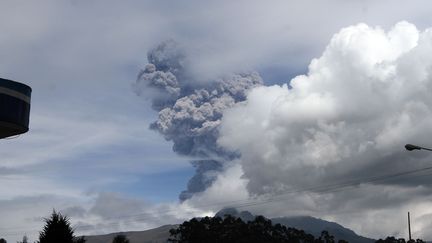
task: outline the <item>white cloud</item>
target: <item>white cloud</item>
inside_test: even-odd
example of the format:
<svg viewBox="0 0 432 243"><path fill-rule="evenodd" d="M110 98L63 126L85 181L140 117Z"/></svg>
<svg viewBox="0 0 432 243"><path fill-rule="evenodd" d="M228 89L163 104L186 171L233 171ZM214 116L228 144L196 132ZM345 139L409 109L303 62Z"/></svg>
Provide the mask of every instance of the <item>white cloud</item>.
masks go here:
<svg viewBox="0 0 432 243"><path fill-rule="evenodd" d="M247 200L250 198L247 190L246 189L247 180L241 178L243 171L239 165L232 165L223 172L218 175L214 183L201 194L194 195L190 200L186 200L185 204L190 205L196 208L201 209L208 210L211 212L215 213L223 207L224 207L231 202L235 205L237 205L236 201L237 202Z"/></svg>
<svg viewBox="0 0 432 243"><path fill-rule="evenodd" d="M430 144L432 117L431 113L432 101L430 94L432 85L431 72L432 58L425 56L432 40L429 29L419 32L414 25L401 21L388 32L379 27L369 27L363 23L343 29L333 37L321 57L311 61L308 74L295 77L290 83L291 90L286 85L280 86L258 87L251 91L246 102L238 105L224 113L219 144L242 154L240 163L244 172L244 178L248 180L247 189L252 194L280 193L289 190L346 181L352 179L365 178L425 167L432 157L427 154L415 158L403 150L404 143ZM349 210L360 212L378 212L388 216L401 207L400 202L410 203L411 197L420 198L430 194L430 182L419 180L413 183L408 177L383 183L375 182L377 189L372 186L362 190L361 197L343 193L343 198L329 192L327 201L321 196L312 198L316 202L321 201L323 212L317 214L327 217L344 213L338 211L339 206L334 205L336 200L347 201ZM360 227L351 222L354 228L365 234L376 237L379 233L372 228ZM400 199L388 198L383 193L389 188L395 193L403 195ZM408 195L415 185L423 185L427 190ZM363 196L371 194L376 198L357 205ZM343 217L335 217L341 222L350 222ZM393 223L390 227L401 229ZM370 218L370 223L379 228ZM423 63L419 67L412 63ZM378 196L375 190L382 191Z"/></svg>
<svg viewBox="0 0 432 243"><path fill-rule="evenodd" d="M409 141L427 142L428 125L431 119L429 107L432 101L428 94L430 80L426 74L424 79L411 78L399 73L408 67L401 60L408 58L416 59L416 50L424 48L428 30L421 34L421 39L417 45L418 33L413 25L403 22L396 25L388 34L380 28L372 28L362 24L346 28L335 35L321 57L312 61L307 75L298 76L290 82L292 89L288 89L287 85L256 88L249 93L247 101L224 113L219 144L242 154L242 163L247 178L251 180L251 185L258 178L273 183L284 183L291 185L293 181L305 181L311 178L302 179L294 174L297 169L320 170L332 164L350 164L346 172L358 169L383 158L387 155L401 151L403 144ZM272 178L261 177L256 169L270 170L276 172L269 174ZM410 44L398 45L402 50L395 48L393 43L398 43L403 39ZM259 188L249 187L254 192L259 192ZM329 175L316 173L317 178ZM432 63L432 59L422 61ZM270 184L260 183L262 187ZM429 73L426 67L423 72Z"/></svg>

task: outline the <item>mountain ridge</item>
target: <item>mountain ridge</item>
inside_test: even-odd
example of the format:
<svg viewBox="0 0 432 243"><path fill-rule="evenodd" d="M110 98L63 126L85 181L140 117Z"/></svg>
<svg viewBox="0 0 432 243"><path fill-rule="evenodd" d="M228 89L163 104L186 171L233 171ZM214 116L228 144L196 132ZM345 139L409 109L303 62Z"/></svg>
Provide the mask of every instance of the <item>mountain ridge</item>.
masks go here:
<svg viewBox="0 0 432 243"><path fill-rule="evenodd" d="M290 217L285 217L269 218L274 224L278 223L287 227L295 228L303 230L307 233L314 235L315 237L319 237L322 231L327 230L329 234L334 236L336 241L341 240L345 240L351 243L374 243L376 240L358 235L354 231L335 222L332 222L309 216L292 216ZM110 243L115 236L121 234L125 235L129 239L130 243L166 243L170 235L169 230L178 226L174 224L172 225L165 225L152 229L141 231L130 231L113 233L101 235L84 236L87 243ZM239 211L234 208L225 208L216 213L215 216L222 217L229 215L240 218L244 221L250 221L257 217L248 211Z"/></svg>
<svg viewBox="0 0 432 243"><path fill-rule="evenodd" d="M345 240L351 243L372 243L376 241L376 240L362 236L357 234L352 230L341 225L337 223L309 216L292 216L288 217L269 218L274 225L278 223L284 226L303 230L307 233L314 235L315 237L319 237L324 230L329 232L329 234L334 236L336 241L341 240ZM256 217L248 211L239 211L234 208L226 208L219 211L215 216L223 217L223 216L228 214L232 216L240 218L244 221L251 221Z"/></svg>

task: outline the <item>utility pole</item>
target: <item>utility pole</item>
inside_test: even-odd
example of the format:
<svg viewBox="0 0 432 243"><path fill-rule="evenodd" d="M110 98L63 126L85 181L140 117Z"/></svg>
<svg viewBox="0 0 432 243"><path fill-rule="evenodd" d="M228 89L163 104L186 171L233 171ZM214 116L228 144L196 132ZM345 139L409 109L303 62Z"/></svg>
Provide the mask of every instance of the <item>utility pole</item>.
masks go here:
<svg viewBox="0 0 432 243"><path fill-rule="evenodd" d="M408 211L408 226L409 236L409 240L410 242L412 238L411 237L411 233L410 218L410 214Z"/></svg>

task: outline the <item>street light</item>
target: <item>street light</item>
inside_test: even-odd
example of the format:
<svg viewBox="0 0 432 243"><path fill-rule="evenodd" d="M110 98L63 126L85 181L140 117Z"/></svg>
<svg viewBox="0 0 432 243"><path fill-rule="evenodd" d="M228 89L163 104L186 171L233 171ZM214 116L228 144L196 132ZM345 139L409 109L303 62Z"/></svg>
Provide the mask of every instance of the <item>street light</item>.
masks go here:
<svg viewBox="0 0 432 243"><path fill-rule="evenodd" d="M31 88L24 84L14 81L0 78L0 139L9 137L21 134L27 132L28 130L30 110L30 104Z"/></svg>
<svg viewBox="0 0 432 243"><path fill-rule="evenodd" d="M425 150L432 151L432 149L427 148L416 145L408 144L405 145L406 150L410 151L417 150Z"/></svg>
<svg viewBox="0 0 432 243"><path fill-rule="evenodd" d="M417 150L425 150L432 151L432 149L427 148L416 145L410 144L406 144L405 146L406 150L410 151ZM412 240L411 235L411 231L410 216L410 212L408 212L408 226L409 238L409 242L413 241Z"/></svg>

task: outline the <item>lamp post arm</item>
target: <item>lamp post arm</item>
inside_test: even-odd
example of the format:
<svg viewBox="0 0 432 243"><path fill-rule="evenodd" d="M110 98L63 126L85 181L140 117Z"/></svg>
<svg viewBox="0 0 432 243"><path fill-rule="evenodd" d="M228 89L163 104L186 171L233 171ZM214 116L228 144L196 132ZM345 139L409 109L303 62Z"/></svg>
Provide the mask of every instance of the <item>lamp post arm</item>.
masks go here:
<svg viewBox="0 0 432 243"><path fill-rule="evenodd" d="M410 151L417 150L425 150L432 151L432 149L423 147L416 145L410 144L406 144L405 146L406 150Z"/></svg>

